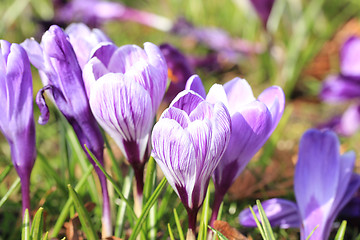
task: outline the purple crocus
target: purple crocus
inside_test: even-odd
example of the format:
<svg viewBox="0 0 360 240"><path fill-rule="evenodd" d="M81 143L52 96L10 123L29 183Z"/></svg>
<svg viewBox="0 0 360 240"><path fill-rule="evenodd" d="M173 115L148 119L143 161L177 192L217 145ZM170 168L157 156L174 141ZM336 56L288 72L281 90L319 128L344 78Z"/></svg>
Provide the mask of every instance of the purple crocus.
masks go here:
<svg viewBox="0 0 360 240"><path fill-rule="evenodd" d="M211 175L217 166L230 140L231 128L231 121L229 113L223 103L219 102L212 104L207 101L203 97L191 90L184 90L177 95L168 108L162 114L159 120L155 125L152 134L152 144L153 148L152 155L162 170L168 181L178 195L187 210L189 218L189 235L195 234L196 224L196 217L198 210L203 202Z"/></svg>
<svg viewBox="0 0 360 240"><path fill-rule="evenodd" d="M82 70L84 65L88 62L91 54L92 49L98 44L102 42L111 42L110 38L98 28L91 29L83 23L71 23L65 30L65 32L68 36L71 44L74 50L77 57L78 62Z"/></svg>
<svg viewBox="0 0 360 240"><path fill-rule="evenodd" d="M116 142L127 159L134 169L137 185L137 190L139 198L142 196L143 186L143 173L145 161L149 158L149 137L157 110L164 95L167 82L167 69L166 62L159 48L155 45L151 43L145 43L143 49L135 45L126 45L118 48L111 43L105 43L100 45L94 51L91 59L84 69L84 79L90 101L91 110L99 123L112 137Z"/></svg>
<svg viewBox="0 0 360 240"><path fill-rule="evenodd" d="M273 199L263 202L263 206L266 214L272 226L279 226L284 228L293 227L297 227L301 229L301 239L306 239L317 225L318 227L312 235L312 239L328 239L330 234L333 222L340 211L350 200L360 185L360 176L353 172L355 160L355 156L354 152L350 152L340 155L339 150L340 145L337 137L335 133L329 130L323 131L312 129L304 134L300 142L298 161L296 165L294 180L294 188L296 200L296 204L290 201L283 199ZM257 226L251 215L250 211L246 208L239 216L241 225L252 227Z"/></svg>
<svg viewBox="0 0 360 240"><path fill-rule="evenodd" d="M45 90L51 97L60 111L72 126L84 151L93 165L98 175L102 189L103 201L103 237L112 236L111 212L106 180L104 175L88 154L84 146L85 144L103 165L103 149L104 141L100 130L94 117L91 112L82 77L82 72L75 53L67 36L60 27L53 25L49 29L43 36L40 45L35 40L29 39L22 44L28 53L31 63L38 69L45 87L40 90L37 95L36 100L41 112L39 119L39 124L46 124L49 117L49 111L44 98Z"/></svg>
<svg viewBox="0 0 360 240"><path fill-rule="evenodd" d="M340 54L340 73L337 75L332 75L327 78L324 83L320 93L321 99L328 102L338 102L355 99L358 100L360 97L360 72L359 68L360 64L360 38L353 36L348 39L343 45ZM332 125L332 128L338 133L344 135L352 135L360 128L360 102L358 101L351 105L348 109L339 119L337 123Z"/></svg>
<svg viewBox="0 0 360 240"><path fill-rule="evenodd" d="M285 104L285 99L284 94L281 88L276 86L270 87L263 91L257 99L253 95L251 87L245 79L235 78L222 86L218 84L213 86L206 97L209 102L222 101L229 110L232 122L232 131L229 145L213 175L215 187L215 196L212 215L210 225L216 220L219 208L227 191L235 180L241 173L249 161L264 144L276 127L282 115ZM206 93L201 90L202 94ZM196 82L201 82L200 79Z"/></svg>
<svg viewBox="0 0 360 240"><path fill-rule="evenodd" d="M10 146L12 162L20 178L22 195L22 215L27 208L30 212L30 197L29 188L31 172L36 158L35 135L35 127L33 113L33 96L32 79L29 59L24 49L19 44L12 44L4 40L0 40L0 109L2 113L0 115L0 130L6 138Z"/></svg>
<svg viewBox="0 0 360 240"><path fill-rule="evenodd" d="M272 8L274 4L275 0L250 0L251 3L255 9L261 20L264 27L266 28L267 22L271 12Z"/></svg>
<svg viewBox="0 0 360 240"><path fill-rule="evenodd" d="M187 58L177 49L171 45L166 43L159 46L166 60L168 69L168 76L171 82L164 97L163 101L170 103L175 97L178 93L185 89L185 85L187 80L195 73Z"/></svg>

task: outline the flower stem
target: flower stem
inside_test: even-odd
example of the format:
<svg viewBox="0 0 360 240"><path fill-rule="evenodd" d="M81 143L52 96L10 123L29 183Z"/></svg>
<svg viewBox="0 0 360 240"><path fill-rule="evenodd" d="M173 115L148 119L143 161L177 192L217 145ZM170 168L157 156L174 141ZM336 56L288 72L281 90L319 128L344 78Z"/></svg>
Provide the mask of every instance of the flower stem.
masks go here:
<svg viewBox="0 0 360 240"><path fill-rule="evenodd" d="M219 209L223 200L225 193L217 191L218 188L216 188L214 197L215 196L212 209L212 214L211 216L209 225L212 227L213 227L214 222L217 218L218 217Z"/></svg>
<svg viewBox="0 0 360 240"><path fill-rule="evenodd" d="M28 209L30 215L30 192L29 188L30 182L30 174L24 174L24 175L20 177L21 184L22 200L22 216L24 216L26 208L27 209Z"/></svg>
<svg viewBox="0 0 360 240"><path fill-rule="evenodd" d="M188 240L191 239L195 239L196 227L196 222L197 218L198 208L194 209L187 209L188 215L188 230L186 239Z"/></svg>
<svg viewBox="0 0 360 240"><path fill-rule="evenodd" d="M139 166L141 167L134 167L135 180L136 184L134 186L134 208L135 214L139 217L142 211L143 200L143 196L144 180L143 181L144 173L144 166Z"/></svg>
<svg viewBox="0 0 360 240"><path fill-rule="evenodd" d="M105 176L98 167L97 169L96 167L96 171L98 175L102 190L103 203L102 210L102 238L104 238L112 236L112 225L111 212L111 208L108 191L107 185L107 181Z"/></svg>

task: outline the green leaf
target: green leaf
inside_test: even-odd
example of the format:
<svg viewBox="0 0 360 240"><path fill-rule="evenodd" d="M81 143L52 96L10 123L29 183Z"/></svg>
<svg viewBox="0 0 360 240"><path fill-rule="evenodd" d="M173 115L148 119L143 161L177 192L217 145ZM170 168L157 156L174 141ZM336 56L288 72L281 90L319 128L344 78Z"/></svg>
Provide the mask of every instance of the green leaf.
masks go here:
<svg viewBox="0 0 360 240"><path fill-rule="evenodd" d="M130 210L131 216L132 218L136 220L137 218L132 206L130 204L126 198L124 196L120 188L116 183L112 177L106 172L104 168L97 159L94 155L88 148L85 144L85 147L88 153L92 159L110 182L111 182L115 190L121 199L125 202L128 207L128 210Z"/></svg>
<svg viewBox="0 0 360 240"><path fill-rule="evenodd" d="M170 225L170 223L168 223L167 227L168 225L168 229L170 237L171 240L175 240L175 239L172 232Z"/></svg>
<svg viewBox="0 0 360 240"><path fill-rule="evenodd" d="M22 234L22 240L31 240L30 235L30 220L29 213L28 209L26 209L23 217Z"/></svg>
<svg viewBox="0 0 360 240"><path fill-rule="evenodd" d="M3 205L14 191L18 189L17 188L20 186L20 179L19 176L11 186L9 189L0 201L0 209Z"/></svg>
<svg viewBox="0 0 360 240"><path fill-rule="evenodd" d="M135 240L139 232L144 221L145 221L148 214L152 206L155 202L159 196L159 195L166 184L167 181L165 177L164 177L152 194L149 199L146 203L142 212L137 222L129 239L130 240Z"/></svg>
<svg viewBox="0 0 360 240"><path fill-rule="evenodd" d="M275 240L275 238L269 221L267 217L261 204L260 200L256 200L256 201L258 208L262 223L266 238L267 239L271 240Z"/></svg>
<svg viewBox="0 0 360 240"><path fill-rule="evenodd" d="M48 235L49 233L47 231L42 239L43 240L48 240Z"/></svg>
<svg viewBox="0 0 360 240"><path fill-rule="evenodd" d="M41 240L42 233L43 229L43 209L41 206L36 213L34 217L33 222L31 227L31 231L30 234L32 238L32 240Z"/></svg>
<svg viewBox="0 0 360 240"><path fill-rule="evenodd" d="M62 227L69 213L69 210L72 205L72 199L70 196L69 198L62 209L62 210L57 220L53 229L52 236L52 237L56 238ZM75 191L79 191L85 183L87 183L88 176L90 175L93 169L93 166L89 164L88 168L75 187Z"/></svg>
<svg viewBox="0 0 360 240"><path fill-rule="evenodd" d="M10 164L6 166L4 170L0 173L0 184L4 179L7 175L8 175L11 170L13 166L14 165Z"/></svg>
<svg viewBox="0 0 360 240"><path fill-rule="evenodd" d="M312 231L306 239L307 240L311 239L310 238L318 227L320 226L318 224Z"/></svg>
<svg viewBox="0 0 360 240"><path fill-rule="evenodd" d="M178 215L176 209L173 210L174 213L175 221L179 235L180 240L184 240L185 238L184 239L184 234L182 228Z"/></svg>
<svg viewBox="0 0 360 240"><path fill-rule="evenodd" d="M343 221L342 221L341 225L338 231L337 232L336 237L335 235L335 240L343 240L345 235L346 225L347 227L347 221L345 220Z"/></svg>
<svg viewBox="0 0 360 240"><path fill-rule="evenodd" d="M263 239L267 239L266 238L263 228L256 215L252 207L250 205L249 207L250 211L251 211L253 216L258 228Z"/></svg>
<svg viewBox="0 0 360 240"><path fill-rule="evenodd" d="M220 239L221 240L228 240L223 234L209 225L208 228L210 228Z"/></svg>
<svg viewBox="0 0 360 240"><path fill-rule="evenodd" d="M79 219L83 228L84 232L89 240L94 240L98 239L97 235L93 227L93 225L91 222L91 220L87 211L84 206L84 204L78 196L76 192L69 183L68 185L68 189L71 197L74 203L76 210L78 213Z"/></svg>
<svg viewBox="0 0 360 240"><path fill-rule="evenodd" d="M147 164L146 175L144 185L144 192L143 190L144 201L146 202L151 193L153 186L153 182L154 176L156 172L156 166L155 161L153 157L150 157L150 158Z"/></svg>
<svg viewBox="0 0 360 240"><path fill-rule="evenodd" d="M203 203L201 216L200 221L200 225L199 230L198 239L207 239L207 235L208 227L207 229L208 224L208 220L210 200L210 186L208 186L206 196Z"/></svg>

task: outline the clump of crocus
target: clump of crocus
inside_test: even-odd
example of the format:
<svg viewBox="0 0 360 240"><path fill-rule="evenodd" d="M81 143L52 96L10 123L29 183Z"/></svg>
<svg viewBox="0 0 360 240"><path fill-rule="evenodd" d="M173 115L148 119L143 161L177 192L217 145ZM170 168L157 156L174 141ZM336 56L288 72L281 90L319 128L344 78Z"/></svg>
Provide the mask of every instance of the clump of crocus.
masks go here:
<svg viewBox="0 0 360 240"><path fill-rule="evenodd" d="M184 90L177 95L168 108L162 114L159 120L155 125L152 134L152 144L153 148L152 155L164 173L169 183L178 195L187 210L189 219L189 224L188 239L195 239L196 221L197 213L203 202L211 175L217 166L226 148L230 138L231 130L231 122L229 113L225 106L220 101L212 104L195 92L191 90Z"/></svg>
<svg viewBox="0 0 360 240"><path fill-rule="evenodd" d="M327 78L324 83L319 96L325 101L333 103L342 102L347 100L358 99L360 96L360 72L359 68L360 64L360 38L353 36L348 39L343 45L340 52L340 73L337 75L332 75ZM350 106L341 117L337 117L331 121L331 124L324 124L325 127L328 127L334 130L338 133L346 136L354 134L360 128L360 102L358 101Z"/></svg>
<svg viewBox="0 0 360 240"><path fill-rule="evenodd" d="M0 129L8 141L10 146L12 162L20 178L22 195L22 215L27 208L30 212L30 197L29 189L31 172L36 158L35 135L35 127L33 113L33 96L32 79L29 59L24 49L19 44L12 44L4 40L0 40L0 109L2 113L0 115Z"/></svg>
<svg viewBox="0 0 360 240"><path fill-rule="evenodd" d="M22 44L28 53L31 63L38 69L44 85L44 87L38 92L36 100L41 112L38 123L43 124L47 123L49 116L49 111L43 95L45 91L53 100L60 111L72 126L76 134L83 149L88 157L89 161L93 164L99 178L102 189L103 201L103 214L102 218L103 230L103 237L112 236L111 212L106 180L107 179L91 158L84 146L86 145L89 149L97 158L102 165L104 161L103 156L104 141L100 130L94 117L91 112L82 77L82 72L75 53L67 36L60 27L54 25L43 35L41 45L32 39L28 39Z"/></svg>
<svg viewBox="0 0 360 240"><path fill-rule="evenodd" d="M209 90L206 99L211 102L221 101L228 109L231 117L232 131L229 144L218 166L215 170L213 176L215 187L215 197L212 210L212 216L210 221L210 225L216 220L219 208L227 191L235 180L241 173L254 155L264 144L276 127L282 115L285 104L285 99L284 94L281 88L276 86L270 87L263 91L257 99L254 96L251 88L245 79L235 78L223 85L216 84ZM204 97L206 92L199 86L201 79L196 80L197 84L190 83L194 81L190 78L187 88L192 88Z"/></svg>
<svg viewBox="0 0 360 240"><path fill-rule="evenodd" d="M84 69L84 77L85 83L89 97L91 109L95 117L99 123L104 129L116 142L134 170L136 180L138 205L142 202L144 165L150 155L149 137L157 110L164 95L167 82L167 69L166 62L159 48L155 45L151 43L145 43L143 49L135 45L126 45L118 48L111 43L105 43L100 45L94 51L91 59Z"/></svg>
<svg viewBox="0 0 360 240"><path fill-rule="evenodd" d="M300 142L298 160L296 166L294 180L294 188L296 200L296 204L290 201L283 199L273 199L262 202L262 205L269 220L272 226L279 226L283 228L296 227L301 229L301 239L306 239L316 227L311 239L328 239L334 220L343 207L348 203L360 185L360 176L353 172L355 160L355 155L353 151L340 155L339 150L340 145L336 134L329 130L325 131L313 130L306 131ZM240 213L239 218L242 225L251 227L255 227L256 225L249 208ZM258 214L257 208L254 207L255 212Z"/></svg>
<svg viewBox="0 0 360 240"><path fill-rule="evenodd" d="M65 30L65 32L68 36L71 44L74 50L77 57L78 62L82 70L84 65L89 61L92 49L98 44L102 42L112 42L108 36L98 28L91 29L83 23L71 23Z"/></svg>

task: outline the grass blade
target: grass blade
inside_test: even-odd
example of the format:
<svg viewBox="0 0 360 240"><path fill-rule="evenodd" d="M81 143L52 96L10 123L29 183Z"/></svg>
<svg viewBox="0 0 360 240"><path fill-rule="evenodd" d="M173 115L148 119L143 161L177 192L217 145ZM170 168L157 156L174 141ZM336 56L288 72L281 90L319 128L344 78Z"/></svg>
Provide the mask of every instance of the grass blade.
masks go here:
<svg viewBox="0 0 360 240"><path fill-rule="evenodd" d="M185 240L184 235L180 221L177 213L176 209L173 210L174 213L175 221L179 235L179 239L181 240Z"/></svg>
<svg viewBox="0 0 360 240"><path fill-rule="evenodd" d="M263 228L256 215L252 207L250 205L249 207L250 211L251 211L253 216L258 228L263 239L267 239L266 238Z"/></svg>
<svg viewBox="0 0 360 240"><path fill-rule="evenodd" d="M307 240L309 240L315 231L319 226L318 224L312 231L306 239Z"/></svg>
<svg viewBox="0 0 360 240"><path fill-rule="evenodd" d="M208 220L210 200L210 186L208 186L206 196L203 203L201 216L199 232L198 237L198 239L207 239L207 235L208 227L207 229L208 224Z"/></svg>
<svg viewBox="0 0 360 240"><path fill-rule="evenodd" d="M168 225L168 229L169 235L171 240L175 240L175 239L172 232L170 225L170 223L168 223L167 227Z"/></svg>
<svg viewBox="0 0 360 240"><path fill-rule="evenodd" d="M48 240L48 235L49 233L47 231L42 239L43 240Z"/></svg>
<svg viewBox="0 0 360 240"><path fill-rule="evenodd" d="M104 168L97 159L94 155L88 148L85 144L85 147L88 153L93 160L106 177L112 184L115 190L121 199L125 202L129 209L131 214L131 217L136 220L137 218L135 213L132 207L128 201L124 196L121 191L121 190L112 177L108 174Z"/></svg>
<svg viewBox="0 0 360 240"><path fill-rule="evenodd" d="M260 201L258 200L256 201L258 208L259 212L261 219L261 220L265 234L265 235L267 238L265 239L274 240L275 240L275 238L269 221L265 213Z"/></svg>
<svg viewBox="0 0 360 240"><path fill-rule="evenodd" d="M159 196L159 195L166 184L167 181L165 177L164 177L152 194L149 199L146 203L144 208L137 222L129 239L130 240L135 240L139 232L144 221L145 221L150 209L155 202Z"/></svg>
<svg viewBox="0 0 360 240"><path fill-rule="evenodd" d="M52 236L52 237L56 238L62 227L68 215L70 207L71 207L72 203L72 198L69 198L65 204L59 216L53 229ZM88 168L80 180L75 187L75 191L79 191L84 184L87 183L87 180L93 169L93 166L91 165L90 164Z"/></svg>
<svg viewBox="0 0 360 240"><path fill-rule="evenodd" d="M209 225L208 227L221 239L219 240L228 240L223 234Z"/></svg>
<svg viewBox="0 0 360 240"><path fill-rule="evenodd" d="M6 166L4 170L0 173L0 184L4 179L7 175L8 175L11 170L13 166L14 165L10 164Z"/></svg>
<svg viewBox="0 0 360 240"><path fill-rule="evenodd" d="M68 188L70 196L72 199L74 203L76 210L78 213L79 219L83 228L84 232L89 240L94 240L98 239L98 238L88 213L84 206L84 204L78 196L75 190L70 186L72 185L68 184Z"/></svg>
<svg viewBox="0 0 360 240"><path fill-rule="evenodd" d="M28 209L26 209L23 217L22 235L22 240L30 240L30 220L29 213Z"/></svg>
<svg viewBox="0 0 360 240"><path fill-rule="evenodd" d="M30 233L32 240L41 240L42 233L43 229L43 209L41 206L36 213L34 217L33 222L32 224Z"/></svg>
<svg viewBox="0 0 360 240"><path fill-rule="evenodd" d="M343 221L342 221L341 225L338 231L337 232L336 237L335 235L335 240L343 240L345 235L346 225L347 227L347 221L345 220Z"/></svg>
<svg viewBox="0 0 360 240"><path fill-rule="evenodd" d="M20 179L19 176L11 186L9 189L0 201L0 208L2 207L5 202L6 202L9 197L20 185Z"/></svg>

